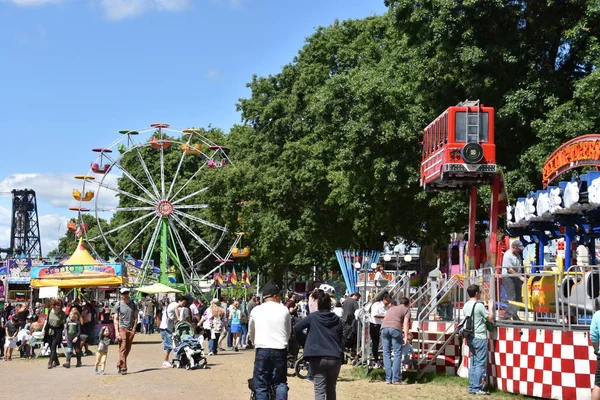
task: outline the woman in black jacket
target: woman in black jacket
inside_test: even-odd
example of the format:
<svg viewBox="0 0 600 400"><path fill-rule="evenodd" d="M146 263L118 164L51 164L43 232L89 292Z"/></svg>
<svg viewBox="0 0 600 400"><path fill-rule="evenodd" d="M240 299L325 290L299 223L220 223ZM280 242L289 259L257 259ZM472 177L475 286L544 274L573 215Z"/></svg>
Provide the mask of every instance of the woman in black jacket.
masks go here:
<svg viewBox="0 0 600 400"><path fill-rule="evenodd" d="M342 345L342 337L343 327L340 318L331 311L331 298L324 291L319 289L318 296L318 312L311 314L294 325L294 332L298 341L304 348L304 358L309 361L311 373L314 377L315 400L336 400L336 385L343 358Z"/></svg>

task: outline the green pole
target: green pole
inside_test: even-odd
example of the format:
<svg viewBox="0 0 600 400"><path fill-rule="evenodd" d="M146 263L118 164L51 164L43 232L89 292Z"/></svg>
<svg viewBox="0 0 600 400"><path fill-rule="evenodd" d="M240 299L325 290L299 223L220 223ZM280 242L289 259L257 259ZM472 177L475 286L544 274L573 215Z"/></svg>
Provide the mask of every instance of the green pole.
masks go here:
<svg viewBox="0 0 600 400"><path fill-rule="evenodd" d="M169 281L167 273L168 273L168 240L167 225L163 219L161 219L161 238L160 265L161 275L160 273L159 281L160 283L168 285Z"/></svg>

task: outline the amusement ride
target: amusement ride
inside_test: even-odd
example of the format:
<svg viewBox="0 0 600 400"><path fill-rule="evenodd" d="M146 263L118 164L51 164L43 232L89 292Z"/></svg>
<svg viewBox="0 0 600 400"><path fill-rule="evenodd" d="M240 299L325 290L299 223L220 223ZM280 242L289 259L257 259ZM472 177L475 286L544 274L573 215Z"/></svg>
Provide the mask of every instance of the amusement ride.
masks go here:
<svg viewBox="0 0 600 400"><path fill-rule="evenodd" d="M143 130L121 130L119 138L105 147L91 149L96 155L87 174L74 177L82 183L81 189L74 189L72 195L80 204L70 209L77 212L77 222L71 222L68 227L88 243L97 257L102 258L95 250L94 243L103 241L116 260L138 270L140 275L139 286L155 281L190 291L199 291L198 283L209 274L200 277L198 270L201 263L210 263L213 272L229 260L242 235L237 235L232 247L222 247L228 232L227 226L211 221L211 200L216 196L211 191L211 180L209 174L234 165L228 156L229 149L210 140L202 129L174 129L164 123L155 123ZM94 236L90 235L90 227L82 217L88 213L94 216L98 230ZM141 254L141 260L135 261L131 254ZM112 218L110 227L103 221ZM159 266L154 267L154 261L157 257Z"/></svg>

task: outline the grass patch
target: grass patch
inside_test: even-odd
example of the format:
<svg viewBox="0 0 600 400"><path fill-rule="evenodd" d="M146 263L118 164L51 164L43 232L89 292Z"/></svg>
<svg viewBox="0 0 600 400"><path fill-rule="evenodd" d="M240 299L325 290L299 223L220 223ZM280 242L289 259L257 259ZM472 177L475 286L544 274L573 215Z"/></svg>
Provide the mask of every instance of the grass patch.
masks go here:
<svg viewBox="0 0 600 400"><path fill-rule="evenodd" d="M460 377L433 373L435 372L425 373L417 382L416 377L416 371L407 371L402 373L403 378L410 383L426 384L431 383L445 387L450 386L464 389L468 387L468 379ZM353 380L385 381L385 371L383 368L370 370L364 367L350 367L348 368L343 368L340 373L340 377L345 380ZM537 399L537 398L504 392L495 388L488 388L494 399L527 400Z"/></svg>

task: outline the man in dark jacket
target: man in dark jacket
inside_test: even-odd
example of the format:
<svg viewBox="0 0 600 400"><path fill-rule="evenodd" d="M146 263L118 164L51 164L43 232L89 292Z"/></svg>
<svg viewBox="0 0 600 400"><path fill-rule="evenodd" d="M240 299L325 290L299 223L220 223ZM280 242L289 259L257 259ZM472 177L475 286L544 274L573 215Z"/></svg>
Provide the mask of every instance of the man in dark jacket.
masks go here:
<svg viewBox="0 0 600 400"><path fill-rule="evenodd" d="M335 399L337 379L340 371L343 358L342 345L342 338L343 328L341 320L331 310L331 298L323 290L319 290L318 305L318 312L313 312L307 317L299 321L294 327L294 332L298 341L304 348L304 358L310 362L310 371L313 376L314 382L315 398ZM303 329L307 330L306 335Z"/></svg>

